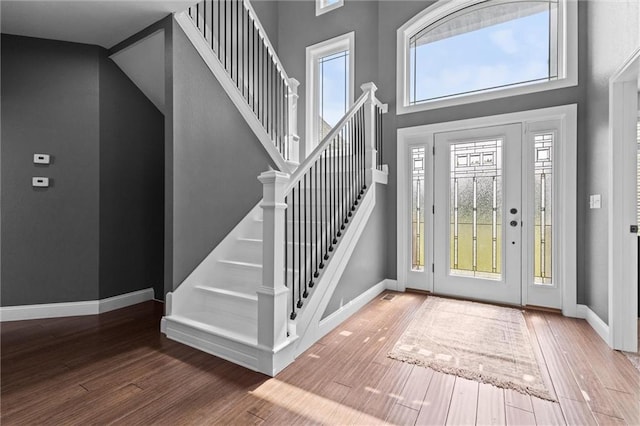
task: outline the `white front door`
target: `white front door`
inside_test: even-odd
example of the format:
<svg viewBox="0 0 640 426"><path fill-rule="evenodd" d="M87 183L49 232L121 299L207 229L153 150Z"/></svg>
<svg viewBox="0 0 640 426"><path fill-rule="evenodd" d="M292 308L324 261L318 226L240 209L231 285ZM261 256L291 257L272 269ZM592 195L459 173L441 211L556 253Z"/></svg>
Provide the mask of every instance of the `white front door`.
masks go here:
<svg viewBox="0 0 640 426"><path fill-rule="evenodd" d="M522 217L522 125L518 124L479 128L435 134L433 209L434 230L433 241L433 291L438 294L520 305L522 300L522 242L523 238Z"/></svg>

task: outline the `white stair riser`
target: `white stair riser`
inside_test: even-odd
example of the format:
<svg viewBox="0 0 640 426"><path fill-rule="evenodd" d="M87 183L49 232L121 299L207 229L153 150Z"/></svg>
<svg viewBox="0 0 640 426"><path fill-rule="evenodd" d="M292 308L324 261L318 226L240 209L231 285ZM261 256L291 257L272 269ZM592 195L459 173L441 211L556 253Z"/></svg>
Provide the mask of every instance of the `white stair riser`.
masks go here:
<svg viewBox="0 0 640 426"><path fill-rule="evenodd" d="M237 286L240 288L254 287L257 291L262 282L262 266L252 266L241 264L220 261L217 266L217 270L220 276L212 277L212 281L216 282L216 287L219 287L233 289L233 286Z"/></svg>
<svg viewBox="0 0 640 426"><path fill-rule="evenodd" d="M262 262L263 245L261 239L238 239L230 251L225 260L230 260L248 263L261 264Z"/></svg>

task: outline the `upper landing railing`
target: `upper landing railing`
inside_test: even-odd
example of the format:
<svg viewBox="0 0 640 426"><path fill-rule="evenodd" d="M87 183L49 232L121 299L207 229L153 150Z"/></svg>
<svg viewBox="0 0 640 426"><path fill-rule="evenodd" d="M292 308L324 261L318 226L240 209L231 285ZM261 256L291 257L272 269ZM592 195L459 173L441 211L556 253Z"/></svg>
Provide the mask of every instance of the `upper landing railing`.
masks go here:
<svg viewBox="0 0 640 426"><path fill-rule="evenodd" d="M250 109L285 162L298 163L297 111L297 88L299 84L297 80L289 78L250 3L245 0L204 0L189 8L187 14L235 86ZM291 169L283 169L277 160L276 165L283 171L287 172Z"/></svg>

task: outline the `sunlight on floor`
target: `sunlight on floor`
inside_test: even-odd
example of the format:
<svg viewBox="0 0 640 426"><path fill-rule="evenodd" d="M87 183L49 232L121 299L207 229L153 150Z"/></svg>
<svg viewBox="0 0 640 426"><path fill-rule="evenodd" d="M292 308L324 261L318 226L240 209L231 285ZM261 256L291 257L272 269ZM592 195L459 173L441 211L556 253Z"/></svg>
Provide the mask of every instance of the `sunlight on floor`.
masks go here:
<svg viewBox="0 0 640 426"><path fill-rule="evenodd" d="M270 379L252 392L251 394L299 415L311 421L319 422L326 421L328 417L341 420L350 419L354 420L357 419L359 424L376 424L383 423L382 420L321 396L312 393L305 390L288 384L277 379ZM368 388L368 390L373 392L373 389Z"/></svg>

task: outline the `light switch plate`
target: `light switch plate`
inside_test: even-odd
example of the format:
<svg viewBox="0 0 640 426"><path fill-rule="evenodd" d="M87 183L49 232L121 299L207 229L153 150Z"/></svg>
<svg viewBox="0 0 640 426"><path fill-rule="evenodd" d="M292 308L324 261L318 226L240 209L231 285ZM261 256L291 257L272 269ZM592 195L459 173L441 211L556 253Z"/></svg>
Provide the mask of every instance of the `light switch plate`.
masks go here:
<svg viewBox="0 0 640 426"><path fill-rule="evenodd" d="M601 195L599 194L592 194L594 195L590 195L590 208L593 209L600 209L601 207Z"/></svg>
<svg viewBox="0 0 640 426"><path fill-rule="evenodd" d="M50 164L50 155L48 154L43 154L35 153L33 157L33 162L36 164Z"/></svg>
<svg viewBox="0 0 640 426"><path fill-rule="evenodd" d="M49 185L49 178L47 177L33 177L32 180L32 186L35 187L48 187Z"/></svg>

